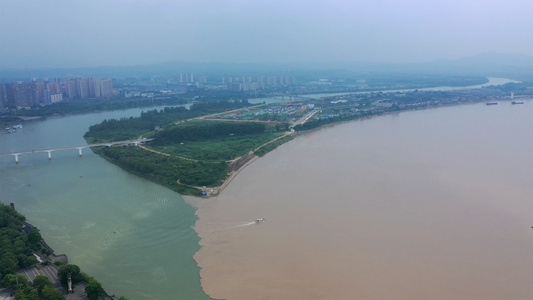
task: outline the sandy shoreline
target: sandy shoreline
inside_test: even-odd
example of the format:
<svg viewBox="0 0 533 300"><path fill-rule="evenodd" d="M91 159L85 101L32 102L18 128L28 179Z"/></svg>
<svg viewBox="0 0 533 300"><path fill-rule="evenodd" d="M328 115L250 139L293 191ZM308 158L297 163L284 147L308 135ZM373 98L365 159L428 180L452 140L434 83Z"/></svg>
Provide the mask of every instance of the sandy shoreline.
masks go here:
<svg viewBox="0 0 533 300"><path fill-rule="evenodd" d="M195 228L200 238L201 249L194 256L200 268L202 287L207 294L216 299L504 299L529 298L533 293L529 283L533 277L531 256L517 254L515 249L530 249L533 244L528 238L531 229L526 212L531 211L531 203L502 203L500 199L519 199L531 191L531 187L503 186L500 182L508 182L510 178L481 176L479 171L486 167L486 161L475 161L448 147L451 142L440 135L441 141L434 138L437 133L418 128L397 115L388 115L372 120L354 121L300 136L244 168L223 193L209 199L185 197L186 201L195 207L198 218ZM442 110L431 110L408 115L417 122L427 122L440 117ZM268 219L264 224L252 224L253 220L260 217ZM393 143L397 149L392 156L386 149ZM432 146L418 140L425 134L429 135L421 141L431 140ZM411 131L415 138L402 134ZM414 194L412 182L418 183ZM457 169L457 163L468 168Z"/></svg>

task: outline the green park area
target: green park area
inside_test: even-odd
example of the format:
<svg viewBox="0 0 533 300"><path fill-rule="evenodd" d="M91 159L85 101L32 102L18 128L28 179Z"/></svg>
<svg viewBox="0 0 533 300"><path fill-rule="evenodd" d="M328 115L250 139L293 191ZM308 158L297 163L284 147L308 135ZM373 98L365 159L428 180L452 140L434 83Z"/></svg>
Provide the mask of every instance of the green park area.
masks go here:
<svg viewBox="0 0 533 300"><path fill-rule="evenodd" d="M257 155L263 155L288 139L282 137L288 133L289 123L272 123L253 121L210 121L199 118L201 116L226 111L248 105L242 102L216 103L207 108L203 105L201 110L193 107L189 110L182 108L166 108L162 110L143 113L139 118L126 118L118 120L106 120L99 124L91 126L85 137L89 143L99 143L135 139L141 136L152 140L140 147L130 146L117 146L92 148L95 152L124 169L147 179L166 186L182 194L201 195L203 187L216 187L221 185L231 172L236 170L235 165L240 158L257 151Z"/></svg>
<svg viewBox="0 0 533 300"><path fill-rule="evenodd" d="M221 161L229 161L244 155L250 151L266 143L283 135L283 131L276 131L276 127L257 122L227 122L205 121L191 121L193 122L183 123L164 131L159 132L153 135L155 140L150 143L149 147L154 150L172 155L195 160L210 161L214 162Z"/></svg>

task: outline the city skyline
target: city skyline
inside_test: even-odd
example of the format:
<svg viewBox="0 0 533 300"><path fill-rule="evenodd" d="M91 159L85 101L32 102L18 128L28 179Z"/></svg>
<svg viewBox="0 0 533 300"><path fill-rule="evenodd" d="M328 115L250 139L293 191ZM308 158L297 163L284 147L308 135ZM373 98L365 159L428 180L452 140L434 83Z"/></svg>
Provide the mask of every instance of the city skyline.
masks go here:
<svg viewBox="0 0 533 300"><path fill-rule="evenodd" d="M533 27L533 20L527 15L533 6L528 0L498 1L460 0L446 1L430 1L414 0L399 2L391 0L380 0L369 3L336 0L332 1L305 1L291 0L255 1L233 0L221 2L200 1L186 2L165 0L145 1L132 1L120 0L111 2L99 0L89 2L54 0L45 2L33 0L23 1L7 0L2 3L0 18L0 68L55 68L145 65L170 61L240 63L334 62L349 61L396 63L424 62L440 60L452 60L488 52L525 54L533 57L533 43L529 29Z"/></svg>
<svg viewBox="0 0 533 300"><path fill-rule="evenodd" d="M68 99L85 99L92 98L92 99L109 97L113 95L113 79L90 78L66 77L62 83L59 77L55 77L52 81L45 77L41 82L34 78L29 82L24 82L20 81L15 83L12 82L4 84L0 84L0 111L6 108L11 109L24 109L42 105L47 105L63 101L63 95Z"/></svg>

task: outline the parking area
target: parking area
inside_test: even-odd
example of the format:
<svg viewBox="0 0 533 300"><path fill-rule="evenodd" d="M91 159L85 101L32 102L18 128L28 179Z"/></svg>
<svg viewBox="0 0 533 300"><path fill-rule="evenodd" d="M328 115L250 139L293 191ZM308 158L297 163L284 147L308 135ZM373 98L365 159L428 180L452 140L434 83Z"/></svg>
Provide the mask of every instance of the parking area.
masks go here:
<svg viewBox="0 0 533 300"><path fill-rule="evenodd" d="M57 275L58 268L56 265L50 264L52 265L45 266L41 268L34 266L22 269L21 269L16 273L26 276L30 282L33 282L34 278L39 275L44 275L48 277L54 286L58 286L61 284Z"/></svg>
<svg viewBox="0 0 533 300"><path fill-rule="evenodd" d="M15 297L11 295L11 291L5 288L0 288L0 300L14 300L15 298Z"/></svg>

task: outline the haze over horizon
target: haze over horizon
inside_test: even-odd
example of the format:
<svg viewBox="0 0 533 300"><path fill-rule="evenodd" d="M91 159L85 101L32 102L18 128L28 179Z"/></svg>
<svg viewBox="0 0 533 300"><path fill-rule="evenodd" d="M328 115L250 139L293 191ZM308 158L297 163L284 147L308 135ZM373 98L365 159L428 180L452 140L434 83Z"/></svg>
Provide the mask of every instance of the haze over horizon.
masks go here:
<svg viewBox="0 0 533 300"><path fill-rule="evenodd" d="M272 0L268 1L231 0L220 2L203 0L186 2L166 0L69 1L63 0L37 1L3 0L0 15L0 68L57 68L144 65L172 61L238 63L253 63L272 62L277 63L310 61L322 63L346 61L397 63L411 63L441 60L452 60L487 52L523 54L533 56L533 42L530 31L533 26L533 19L528 16L533 4L528 0L495 1L463 0L437 1L412 0L408 1L379 0L369 3L337 0L325 1Z"/></svg>

